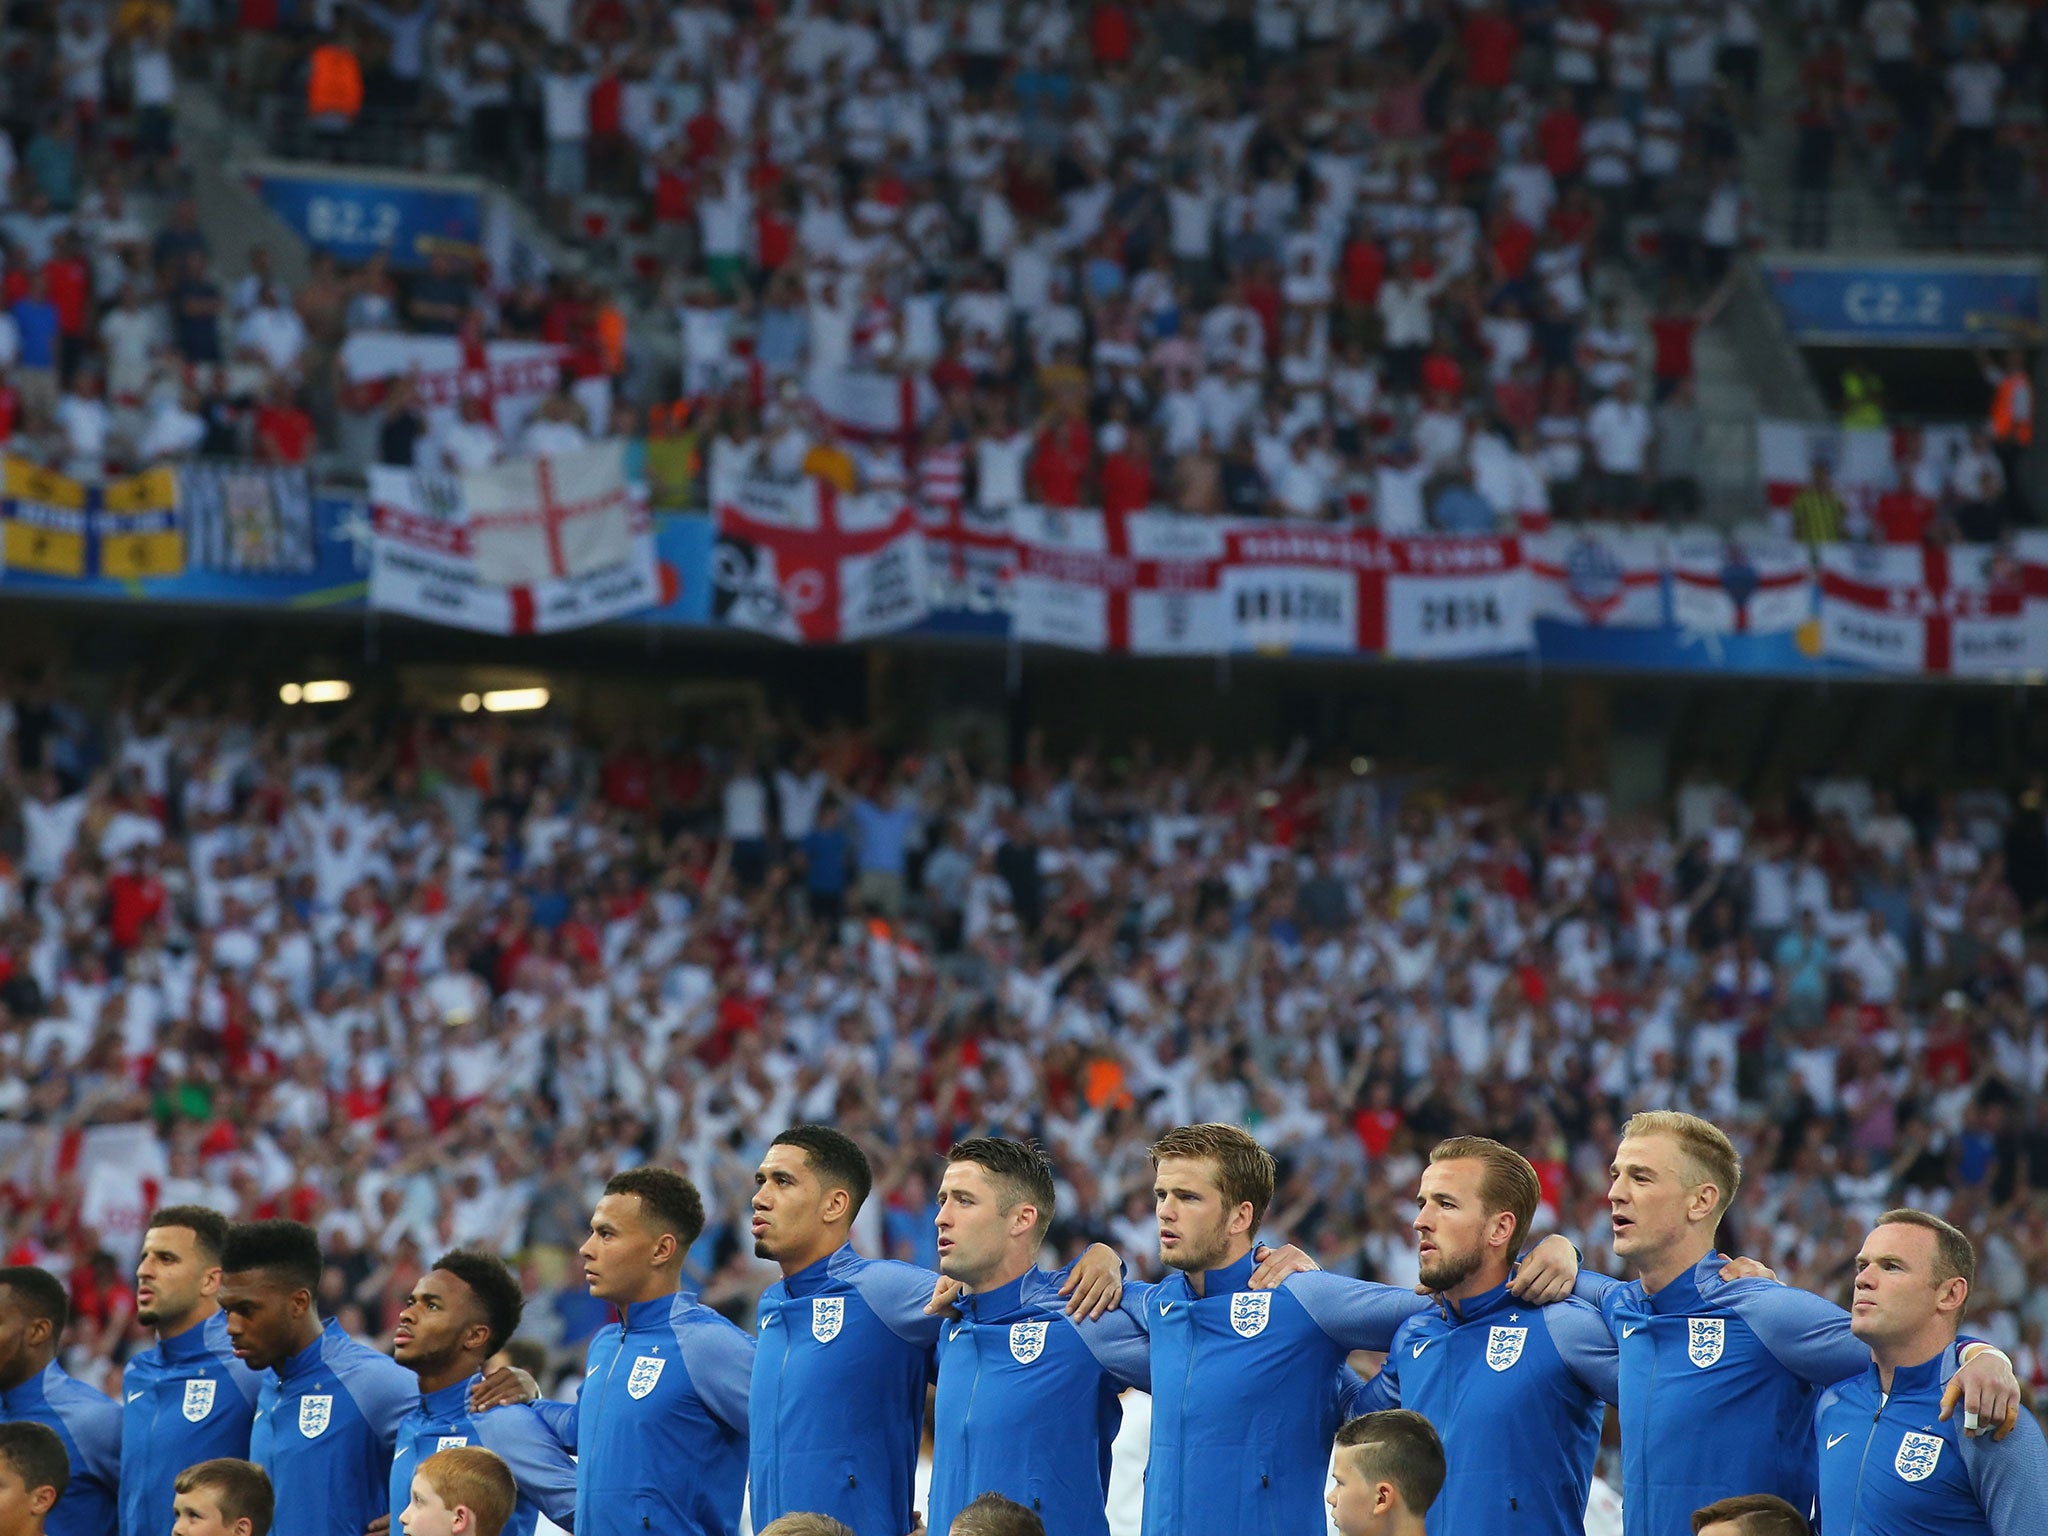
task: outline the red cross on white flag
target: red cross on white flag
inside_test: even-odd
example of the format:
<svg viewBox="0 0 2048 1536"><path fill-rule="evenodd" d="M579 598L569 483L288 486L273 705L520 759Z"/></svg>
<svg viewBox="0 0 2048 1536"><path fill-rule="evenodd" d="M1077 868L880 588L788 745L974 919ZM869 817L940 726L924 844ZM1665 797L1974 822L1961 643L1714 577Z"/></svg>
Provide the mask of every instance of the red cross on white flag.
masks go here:
<svg viewBox="0 0 2048 1536"><path fill-rule="evenodd" d="M468 510L470 544L478 579L492 585L510 587L586 574L624 564L633 554L632 505L626 481L623 444L615 441L567 454L511 461L462 475L462 494Z"/></svg>

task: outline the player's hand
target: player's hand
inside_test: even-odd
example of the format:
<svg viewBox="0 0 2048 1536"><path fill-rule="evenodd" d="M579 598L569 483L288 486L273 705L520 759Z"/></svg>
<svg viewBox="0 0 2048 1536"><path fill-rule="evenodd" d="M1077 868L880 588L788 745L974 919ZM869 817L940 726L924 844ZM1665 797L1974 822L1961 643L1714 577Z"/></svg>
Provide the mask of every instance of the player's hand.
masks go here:
<svg viewBox="0 0 2048 1536"><path fill-rule="evenodd" d="M1743 1278L1757 1278L1777 1283L1779 1278L1774 1270L1755 1259L1745 1256L1739 1256L1726 1262L1719 1272L1720 1278L1726 1282Z"/></svg>
<svg viewBox="0 0 2048 1536"><path fill-rule="evenodd" d="M1123 1263L1114 1250L1103 1244L1092 1244L1073 1266L1059 1293L1068 1298L1067 1314L1070 1318L1092 1320L1099 1318L1120 1304L1123 1287Z"/></svg>
<svg viewBox="0 0 2048 1536"><path fill-rule="evenodd" d="M927 1528L922 1511L913 1511L914 1524L907 1536L927 1536Z"/></svg>
<svg viewBox="0 0 2048 1536"><path fill-rule="evenodd" d="M1318 1270L1319 1266L1308 1254L1291 1244L1273 1250L1262 1243L1257 1245L1254 1254L1256 1265L1249 1282L1253 1289L1276 1289L1290 1275Z"/></svg>
<svg viewBox="0 0 2048 1536"><path fill-rule="evenodd" d="M1974 1354L1951 1378L1943 1396L1939 1418L1947 1421L1960 1400L1966 1415L1964 1433L1969 1437L1981 1431L1970 1427L1973 1420L1978 1426L1996 1425L1991 1438L2001 1441L2017 1425L2021 1402L2020 1386L2008 1360L2001 1354L1987 1349Z"/></svg>
<svg viewBox="0 0 2048 1536"><path fill-rule="evenodd" d="M924 1308L925 1315L956 1316L957 1312L953 1302L968 1289L961 1281L940 1275L934 1286L932 1296Z"/></svg>
<svg viewBox="0 0 2048 1536"><path fill-rule="evenodd" d="M1573 1245L1562 1234L1554 1234L1538 1244L1518 1266L1509 1283L1508 1290L1515 1297L1536 1306L1548 1305L1570 1296L1579 1274L1579 1256Z"/></svg>
<svg viewBox="0 0 2048 1536"><path fill-rule="evenodd" d="M388 1536L391 1522L389 1514L379 1516L366 1528L365 1536Z"/></svg>
<svg viewBox="0 0 2048 1536"><path fill-rule="evenodd" d="M470 1391L470 1409L474 1412L508 1404L533 1402L541 1397L537 1382L528 1372L512 1367L499 1367L484 1375Z"/></svg>

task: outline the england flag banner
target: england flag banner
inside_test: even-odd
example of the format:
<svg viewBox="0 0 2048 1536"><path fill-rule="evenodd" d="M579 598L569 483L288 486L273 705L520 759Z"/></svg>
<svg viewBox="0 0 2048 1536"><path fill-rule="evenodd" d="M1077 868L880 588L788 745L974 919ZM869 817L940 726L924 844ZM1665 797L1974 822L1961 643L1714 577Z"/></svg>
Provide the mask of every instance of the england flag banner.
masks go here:
<svg viewBox="0 0 2048 1536"><path fill-rule="evenodd" d="M1403 657L1452 659L1503 654L1529 649L1534 639L1526 569L1516 537L1386 539L1374 534L1312 528L1239 524L1229 539L1229 562L1219 574L1227 646L1236 650L1383 653Z"/></svg>
<svg viewBox="0 0 2048 1536"><path fill-rule="evenodd" d="M1793 632L1813 616L1812 567L1806 547L1793 540L1764 537L1725 538L1709 535L1691 535L1673 539L1669 550L1673 617L1679 628L1703 634L1768 634Z"/></svg>
<svg viewBox="0 0 2048 1536"><path fill-rule="evenodd" d="M512 587L587 575L625 565L632 559L634 546L633 503L627 483L624 442L613 440L565 454L512 460L461 475L461 494L467 510L471 552L478 578L494 586Z"/></svg>
<svg viewBox="0 0 2048 1536"><path fill-rule="evenodd" d="M1787 508L1800 490L1811 484L1816 463L1826 465L1834 487L1849 510L1868 509L1880 494L1897 486L1901 438L1885 428L1844 428L1834 424L1767 419L1757 425L1757 455L1769 506ZM1919 433L1921 457L1945 470L1967 439L1967 428L1955 426L1929 426Z"/></svg>
<svg viewBox="0 0 2048 1536"><path fill-rule="evenodd" d="M1013 590L1013 634L1020 640L1085 650L1161 654L1214 654L1228 643L1218 572L1228 553L1227 523L1161 514L1019 508L1010 515L1017 551Z"/></svg>
<svg viewBox="0 0 2048 1536"><path fill-rule="evenodd" d="M460 480L381 466L370 470L372 545L369 606L480 633L546 634L617 619L659 604L661 593L651 522L643 493L631 498L629 552L624 562L585 573L512 586L495 585L480 574Z"/></svg>
<svg viewBox="0 0 2048 1536"><path fill-rule="evenodd" d="M2012 553L2018 564L2025 597L2027 648L2026 671L2048 673L2048 530L2022 530L2012 535Z"/></svg>
<svg viewBox="0 0 2048 1536"><path fill-rule="evenodd" d="M1524 548L1533 583L1534 617L1566 623L1602 627L1650 627L1664 624L1663 572L1665 543L1660 535L1629 530L1591 529L1575 532L1555 532L1525 539Z"/></svg>
<svg viewBox="0 0 2048 1536"><path fill-rule="evenodd" d="M385 381L408 376L414 378L430 430L443 430L457 420L463 398L481 400L485 416L507 441L515 437L536 406L559 388L564 349L551 343L501 340L479 343L448 336L426 336L384 332L360 332L347 337L340 353L344 371L350 383Z"/></svg>
<svg viewBox="0 0 2048 1536"><path fill-rule="evenodd" d="M1885 671L1973 676L2016 674L2026 669L2029 645L2024 578L2019 564L2008 552L1986 546L1828 546L1820 550L1820 609L1823 655Z"/></svg>
<svg viewBox="0 0 2048 1536"><path fill-rule="evenodd" d="M924 544L915 509L901 497L844 494L826 482L810 479L791 485L751 480L730 503L717 508L717 539L713 554L713 613L717 620L793 642L828 643L859 640L908 628L927 617L930 594Z"/></svg>
<svg viewBox="0 0 2048 1536"><path fill-rule="evenodd" d="M806 393L811 404L839 435L870 446L892 442L908 453L938 408L938 394L927 378L916 373L894 374L855 370L813 370L806 382Z"/></svg>

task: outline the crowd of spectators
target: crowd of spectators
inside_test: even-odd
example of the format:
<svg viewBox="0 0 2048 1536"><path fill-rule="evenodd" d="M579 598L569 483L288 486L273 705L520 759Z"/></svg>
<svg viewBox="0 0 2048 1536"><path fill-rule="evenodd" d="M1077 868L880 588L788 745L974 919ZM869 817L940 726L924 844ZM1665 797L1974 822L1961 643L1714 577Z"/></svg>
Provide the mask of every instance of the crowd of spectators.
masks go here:
<svg viewBox="0 0 2048 1536"><path fill-rule="evenodd" d="M1217 1119L1253 1128L1283 1169L1268 1227L1336 1269L1412 1283L1411 1195L1421 1156L1440 1136L1483 1130L1527 1150L1544 1182L1542 1221L1612 1270L1604 1194L1617 1125L1637 1107L1686 1107L1729 1128L1750 1167L1726 1240L1822 1293L1841 1294L1857 1239L1877 1210L1904 1202L1947 1212L1981 1243L1971 1327L2014 1351L2023 1379L2048 1387L2048 943L2048 834L2040 788L1943 791L1840 773L1738 791L1695 773L1660 804L1625 808L1557 773L1523 790L1277 752L1052 756L1035 743L1010 770L967 752L891 755L848 726L816 733L754 720L686 741L503 717L259 708L234 692L127 693L100 715L45 677L8 690L0 720L0 1111L15 1133L0 1219L7 1257L69 1274L81 1369L131 1348L124 1240L96 1231L90 1169L22 1154L96 1124L146 1125L123 1166L157 1198L315 1222L331 1257L325 1308L362 1336L383 1334L422 1256L468 1241L521 1256L544 1340L568 1346L598 1324L569 1262L597 1186L616 1168L654 1159L689 1171L711 1216L690 1268L707 1299L743 1318L772 1271L751 1258L746 1209L765 1139L794 1119L832 1121L871 1147L880 1179L858 1236L870 1251L930 1262L937 1159L960 1135L1036 1135L1060 1166L1058 1250L1099 1236L1154 1273L1146 1144L1164 1126Z"/></svg>
<svg viewBox="0 0 2048 1536"><path fill-rule="evenodd" d="M919 374L944 402L918 445L869 456L868 479L925 478L990 511L1020 502L1375 519L1393 532L1542 526L1550 515L1684 515L1696 506L1702 427L1690 390L1692 341L1730 261L1755 232L1736 162L1737 124L1757 83L1758 9L1752 0L1695 0L1652 8L1358 0L1066 5L1007 0L773 5L340 0L309 15L247 4L196 31L226 88L285 148L343 158L398 159L440 140L465 146L474 167L525 183L557 229L616 249L681 336L680 403L696 416L709 484L800 464L825 430L802 401L821 376ZM501 297L484 273L471 294L486 330Z"/></svg>
<svg viewBox="0 0 2048 1536"><path fill-rule="evenodd" d="M1904 211L1923 235L1944 245L2022 247L2038 244L2043 207L2048 201L2048 122L2041 111L2042 87L2048 80L2048 21L2037 7L2011 0L1923 5L1912 0L1871 0L1859 5L1803 0L1796 16L1806 42L1799 116L1798 183L1809 194L1829 191L1845 145L1856 145L1884 189L1887 205ZM1826 198L1808 196L1798 235L1811 243L1826 243Z"/></svg>

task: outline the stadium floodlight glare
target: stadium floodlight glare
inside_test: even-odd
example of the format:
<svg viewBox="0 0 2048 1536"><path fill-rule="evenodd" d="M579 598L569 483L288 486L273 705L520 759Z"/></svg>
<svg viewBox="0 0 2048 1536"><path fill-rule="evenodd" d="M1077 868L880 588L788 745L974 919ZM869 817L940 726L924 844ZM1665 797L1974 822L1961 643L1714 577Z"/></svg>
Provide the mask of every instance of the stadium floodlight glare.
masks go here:
<svg viewBox="0 0 2048 1536"><path fill-rule="evenodd" d="M1371 773L1373 768L1373 762L1370 757L1359 755L1352 758L1350 764L1351 771L1356 776L1365 776Z"/></svg>
<svg viewBox="0 0 2048 1536"><path fill-rule="evenodd" d="M481 701L483 709L490 712L520 712L538 710L546 707L550 699L549 690L543 686L494 690L483 693Z"/></svg>
<svg viewBox="0 0 2048 1536"><path fill-rule="evenodd" d="M352 684L344 680L326 679L303 683L289 682L280 686L279 699L284 705L339 703L352 697Z"/></svg>
<svg viewBox="0 0 2048 1536"><path fill-rule="evenodd" d="M462 711L466 713L475 713L482 707L482 696L475 692L469 692L462 695L459 704Z"/></svg>

